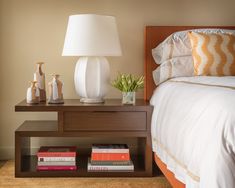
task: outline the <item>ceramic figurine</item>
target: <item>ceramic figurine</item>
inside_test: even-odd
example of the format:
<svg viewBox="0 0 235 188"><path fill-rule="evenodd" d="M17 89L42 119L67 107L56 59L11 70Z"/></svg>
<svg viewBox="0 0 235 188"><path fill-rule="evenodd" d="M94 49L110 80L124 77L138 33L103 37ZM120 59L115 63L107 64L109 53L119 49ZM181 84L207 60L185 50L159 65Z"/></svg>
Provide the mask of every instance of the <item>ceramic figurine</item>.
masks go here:
<svg viewBox="0 0 235 188"><path fill-rule="evenodd" d="M29 82L31 83L31 86L27 89L27 93L26 98L27 103L32 104L38 104L39 102L40 93L39 89L36 85L36 83L38 82L34 81Z"/></svg>
<svg viewBox="0 0 235 188"><path fill-rule="evenodd" d="M55 74L51 76L53 76L53 77L52 81L48 83L49 87L49 96L48 103L53 104L62 104L64 103L63 98L63 94L62 90L63 84L58 78L59 78L59 75Z"/></svg>
<svg viewBox="0 0 235 188"><path fill-rule="evenodd" d="M37 85L39 89L40 93L40 102L42 102L46 101L46 96L45 81L45 75L42 71L42 65L45 63L41 62L36 63L37 65L36 72L34 74L34 81L37 81Z"/></svg>

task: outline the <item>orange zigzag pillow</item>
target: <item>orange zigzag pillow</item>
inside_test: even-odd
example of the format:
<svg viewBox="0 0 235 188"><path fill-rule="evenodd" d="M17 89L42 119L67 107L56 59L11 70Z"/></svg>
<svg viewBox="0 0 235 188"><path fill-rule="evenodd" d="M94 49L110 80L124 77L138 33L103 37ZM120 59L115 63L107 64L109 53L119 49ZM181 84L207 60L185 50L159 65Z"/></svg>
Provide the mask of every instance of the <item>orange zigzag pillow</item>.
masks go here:
<svg viewBox="0 0 235 188"><path fill-rule="evenodd" d="M235 76L235 35L229 34L208 34L192 32L188 32L188 36L189 36L192 48L192 53L194 64L194 75L215 76Z"/></svg>

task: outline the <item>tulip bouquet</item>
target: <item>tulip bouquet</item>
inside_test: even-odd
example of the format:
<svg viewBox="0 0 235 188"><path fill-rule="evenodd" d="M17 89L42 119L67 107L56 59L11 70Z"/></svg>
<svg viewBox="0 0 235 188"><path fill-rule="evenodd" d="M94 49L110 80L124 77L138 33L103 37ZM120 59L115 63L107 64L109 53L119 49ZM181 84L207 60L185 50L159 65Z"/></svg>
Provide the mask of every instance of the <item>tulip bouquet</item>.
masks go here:
<svg viewBox="0 0 235 188"><path fill-rule="evenodd" d="M139 89L142 89L144 86L144 76L137 77L131 74L119 74L116 79L112 82L112 86L123 92L135 92Z"/></svg>
<svg viewBox="0 0 235 188"><path fill-rule="evenodd" d="M143 76L137 77L131 74L119 74L115 80L111 83L113 87L114 87L121 91L123 96L122 101L123 104L135 104L135 92L138 90L143 88L144 86L144 78Z"/></svg>

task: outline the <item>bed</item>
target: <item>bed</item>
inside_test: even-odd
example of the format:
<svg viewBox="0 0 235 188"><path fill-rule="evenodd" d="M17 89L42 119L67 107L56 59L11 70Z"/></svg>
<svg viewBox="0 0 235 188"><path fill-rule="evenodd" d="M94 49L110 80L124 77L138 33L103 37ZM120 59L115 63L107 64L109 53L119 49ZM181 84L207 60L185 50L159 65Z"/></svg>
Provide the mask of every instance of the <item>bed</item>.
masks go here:
<svg viewBox="0 0 235 188"><path fill-rule="evenodd" d="M152 54L152 49L162 42L171 34L177 31L204 28L217 28L235 30L234 26L221 27L217 26L205 26L201 27L195 26L147 26L145 34L145 85L144 96L145 100L151 100L152 105L156 105L154 109L152 121L152 134L154 157L156 163L173 187L181 188L182 187L222 187L235 186L235 158L234 154L235 148L235 114L233 113L235 104L235 77L232 76L228 77L181 77L171 79L161 84L157 87L153 79L152 73L158 66L154 61ZM198 118L193 118L193 115L185 117L181 115L191 110L196 117L202 107L204 108L203 112L205 115L204 119L209 119L206 123L202 117L198 122ZM211 131L213 125L222 129L219 134L215 136L215 131ZM185 150L191 153L187 156L181 155L183 149L173 149L179 147L186 148ZM205 95L205 99L200 101L195 104L195 100ZM175 138L177 134L182 135L186 134L188 138L183 139L179 136ZM187 124L192 124L192 130L187 130ZM193 95L194 93L198 94L192 98L186 98L190 95ZM203 154L197 154L198 151L203 152ZM182 123L177 127L177 122ZM219 104L212 101L218 101L219 98ZM161 141L165 139L165 145ZM218 170L218 174L213 172ZM212 181L207 181L208 177ZM195 126L196 122L200 125ZM206 144L211 146L204 147ZM157 138L162 137L160 141ZM175 127L171 126L175 123ZM183 105L182 110L180 105ZM205 153L205 150L210 154ZM216 141L214 137L218 138ZM209 118L208 114L211 114Z"/></svg>

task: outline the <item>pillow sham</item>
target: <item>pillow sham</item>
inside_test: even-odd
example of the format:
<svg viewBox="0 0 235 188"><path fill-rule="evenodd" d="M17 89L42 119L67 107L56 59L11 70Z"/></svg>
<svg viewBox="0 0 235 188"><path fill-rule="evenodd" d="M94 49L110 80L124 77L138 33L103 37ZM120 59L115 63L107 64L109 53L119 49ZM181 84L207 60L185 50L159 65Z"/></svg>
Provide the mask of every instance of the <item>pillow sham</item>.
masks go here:
<svg viewBox="0 0 235 188"><path fill-rule="evenodd" d="M190 41L188 37L188 32L191 31L209 34L216 33L222 33L220 34L227 33L231 33L235 34L235 31L233 30L221 29L214 29L208 28L210 29L198 29L188 30L176 32L172 34L168 37L161 43L156 47L157 48L152 49L152 55L155 61L155 63L160 64L167 60L175 57L190 56L191 54L191 46Z"/></svg>
<svg viewBox="0 0 235 188"><path fill-rule="evenodd" d="M199 75L208 76L231 76L235 75L235 35L229 34L209 34L192 32L188 32L191 44L192 49L192 53L194 68L194 75L201 76Z"/></svg>
<svg viewBox="0 0 235 188"><path fill-rule="evenodd" d="M192 56L186 56L184 57L176 57L169 60L167 60L164 62L157 68L153 71L153 78L156 85L158 85L167 80L173 78L178 77L193 76L193 72L194 70L193 65L193 61Z"/></svg>

